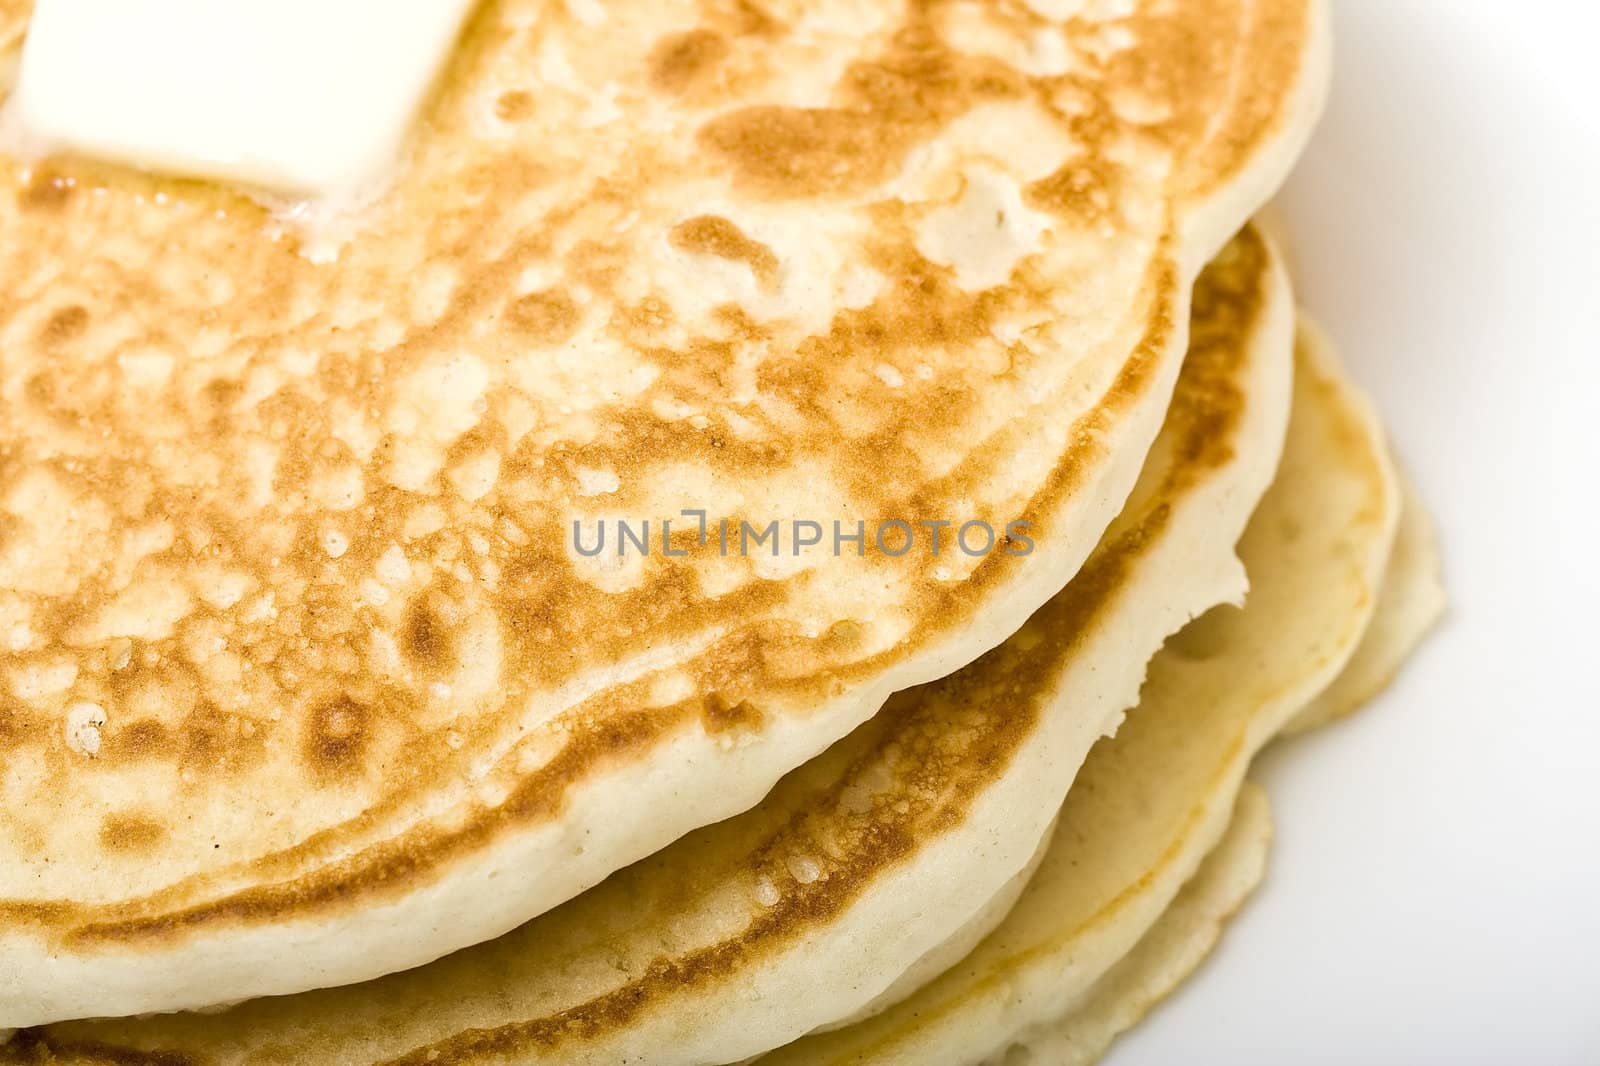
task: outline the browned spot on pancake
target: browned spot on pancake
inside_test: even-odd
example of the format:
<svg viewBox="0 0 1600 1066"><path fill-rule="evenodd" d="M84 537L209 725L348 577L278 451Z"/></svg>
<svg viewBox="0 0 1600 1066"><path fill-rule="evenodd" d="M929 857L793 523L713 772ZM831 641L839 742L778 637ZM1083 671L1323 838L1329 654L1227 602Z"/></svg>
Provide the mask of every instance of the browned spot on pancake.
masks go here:
<svg viewBox="0 0 1600 1066"><path fill-rule="evenodd" d="M323 782L346 775L360 768L369 738L371 710L346 696L318 706L310 715L302 749L304 760Z"/></svg>
<svg viewBox="0 0 1600 1066"><path fill-rule="evenodd" d="M22 192L20 202L25 208L48 211L61 209L71 197L76 187L76 180L53 169L42 167L34 173Z"/></svg>
<svg viewBox="0 0 1600 1066"><path fill-rule="evenodd" d="M135 815L112 815L103 820L100 835L100 843L107 851L128 852L147 851L166 837L166 829L158 822L146 817Z"/></svg>
<svg viewBox="0 0 1600 1066"><path fill-rule="evenodd" d="M80 305L69 305L55 311L47 321L41 332L40 340L44 345L53 346L71 340L81 335L88 326L89 318L87 310Z"/></svg>
<svg viewBox="0 0 1600 1066"><path fill-rule="evenodd" d="M875 184L899 161L900 152L891 150L893 141L884 141L880 123L870 116L830 109L801 109L758 105L715 120L702 130L702 141L732 164L736 176L748 184L761 187L772 195L795 197L847 192Z"/></svg>
<svg viewBox="0 0 1600 1066"><path fill-rule="evenodd" d="M41 409L60 415L64 413L60 409L60 394L56 378L46 373L36 373L29 376L24 383L24 391L27 398L38 404Z"/></svg>
<svg viewBox="0 0 1600 1066"><path fill-rule="evenodd" d="M522 90L511 90L501 94L496 100L496 114L502 121L511 122L523 121L533 113L533 98L529 92Z"/></svg>
<svg viewBox="0 0 1600 1066"><path fill-rule="evenodd" d="M688 252L719 257L745 263L764 288L771 289L777 280L778 258L767 245L748 237L734 222L719 216L703 215L680 222L671 231L669 239L673 246Z"/></svg>
<svg viewBox="0 0 1600 1066"><path fill-rule="evenodd" d="M878 61L856 63L847 70L841 89L843 107L805 108L760 105L733 111L710 122L700 131L700 142L723 158L741 184L779 199L855 193L881 182L898 170L909 150L956 116L989 101L1018 96L1023 90L1022 78L998 61L960 55L949 50L928 27L916 24L901 33L892 52Z"/></svg>
<svg viewBox="0 0 1600 1066"><path fill-rule="evenodd" d="M418 596L407 609L402 634L402 646L408 657L419 664L432 669L448 669L454 665L453 643L446 625L429 603L426 596Z"/></svg>
<svg viewBox="0 0 1600 1066"><path fill-rule="evenodd" d="M133 760L139 760L160 758L169 754L172 746L169 730L159 721L152 719L143 719L113 729L107 739L103 754Z"/></svg>
<svg viewBox="0 0 1600 1066"><path fill-rule="evenodd" d="M1039 209L1090 223L1096 223L1114 217L1117 185L1120 178L1115 163L1099 158L1085 158L1067 163L1050 175L1031 184L1026 191L1028 203Z"/></svg>
<svg viewBox="0 0 1600 1066"><path fill-rule="evenodd" d="M1271 253L1255 229L1247 227L1207 267L1195 289L1189 350L1180 377L1180 387L1187 387L1187 403L1173 412L1173 428L1184 470L1201 470L1225 463L1233 456L1231 434L1223 431L1236 417L1245 400L1226 371L1239 361L1244 340L1260 312L1264 279Z"/></svg>
<svg viewBox="0 0 1600 1066"><path fill-rule="evenodd" d="M208 403L217 408L225 408L237 400L244 391L243 382L237 379L219 377L211 380L204 386L203 393Z"/></svg>
<svg viewBox="0 0 1600 1066"><path fill-rule="evenodd" d="M704 699L701 719L706 731L714 734L739 729L759 727L764 720L764 714L746 699L733 704L720 693L712 693Z"/></svg>
<svg viewBox="0 0 1600 1066"><path fill-rule="evenodd" d="M20 747L23 741L36 735L40 729L38 722L31 716L19 708L7 706L0 706L0 743L10 747Z"/></svg>
<svg viewBox="0 0 1600 1066"><path fill-rule="evenodd" d="M199 778L221 774L233 774L256 765L264 753L265 739L260 726L251 719L224 713L212 707L203 707L189 714L181 728L181 752L179 764L182 770Z"/></svg>
<svg viewBox="0 0 1600 1066"><path fill-rule="evenodd" d="M710 29L698 29L665 37L653 50L651 58L652 82L657 88L669 93L681 93L712 71L729 53L729 43L722 34Z"/></svg>
<svg viewBox="0 0 1600 1066"><path fill-rule="evenodd" d="M792 357L768 359L760 369L760 385L823 417L853 403L857 389L844 379L840 369L920 357L923 350L960 347L986 335L1003 300L991 292L973 293L959 288L950 269L927 260L910 242L872 248L870 262L891 282L870 305L836 312L827 333L811 336L798 345ZM862 440L859 452L845 461L858 460L857 478L863 489L872 486L874 495L891 497L900 488L884 477L895 465L884 457L904 453L903 422L890 421L882 436ZM929 417L958 409L972 399L952 391L932 399L926 412ZM906 456L906 467L914 467L913 457Z"/></svg>
<svg viewBox="0 0 1600 1066"><path fill-rule="evenodd" d="M739 0L735 3L734 19L737 30L740 34L759 36L775 36L784 29L784 25L761 4L754 0Z"/></svg>
<svg viewBox="0 0 1600 1066"><path fill-rule="evenodd" d="M512 302L506 309L506 322L519 334L531 340L546 344L557 344L569 339L576 330L580 317L579 308L565 292L552 289L524 295Z"/></svg>
<svg viewBox="0 0 1600 1066"><path fill-rule="evenodd" d="M200 1060L186 1053L171 1051L146 1052L94 1041L63 1041L56 1039L46 1028L20 1029L8 1043L0 1044L0 1062L12 1066L45 1066L49 1064L71 1064L75 1066L200 1066Z"/></svg>

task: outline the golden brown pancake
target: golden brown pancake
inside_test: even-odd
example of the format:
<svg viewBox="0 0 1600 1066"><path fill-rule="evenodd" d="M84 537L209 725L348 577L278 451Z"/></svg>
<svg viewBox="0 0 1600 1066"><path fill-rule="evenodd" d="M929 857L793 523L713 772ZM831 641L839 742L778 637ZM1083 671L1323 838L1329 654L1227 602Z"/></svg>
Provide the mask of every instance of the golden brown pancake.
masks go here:
<svg viewBox="0 0 1600 1066"><path fill-rule="evenodd" d="M371 978L501 934L696 828L750 808L778 778L862 724L892 692L946 675L1004 639L1075 573L1130 492L1179 373L1192 279L1281 178L1305 140L1326 80L1325 14L1311 0L1148 0L1061 16L1043 6L861 3L572 5L506 0L482 8L387 194L336 234L311 234L231 191L60 159L0 165L0 792L0 1026L188 1007ZM779 531L786 551L720 552L683 510ZM888 544L790 553L801 522L889 532ZM655 551L587 556L600 522L650 523ZM932 521L983 524L986 551L932 550ZM912 549L896 555L893 521L912 525Z"/></svg>

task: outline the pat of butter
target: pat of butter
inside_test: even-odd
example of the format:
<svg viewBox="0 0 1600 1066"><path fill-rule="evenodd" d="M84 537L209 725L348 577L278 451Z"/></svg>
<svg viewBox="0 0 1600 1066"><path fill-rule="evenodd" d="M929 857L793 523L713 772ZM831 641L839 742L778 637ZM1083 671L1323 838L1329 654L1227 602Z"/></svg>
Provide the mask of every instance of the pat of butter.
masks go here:
<svg viewBox="0 0 1600 1066"><path fill-rule="evenodd" d="M428 90L447 61L475 0L36 0L6 121L27 143L186 177L226 180L298 199L357 195L386 179Z"/></svg>

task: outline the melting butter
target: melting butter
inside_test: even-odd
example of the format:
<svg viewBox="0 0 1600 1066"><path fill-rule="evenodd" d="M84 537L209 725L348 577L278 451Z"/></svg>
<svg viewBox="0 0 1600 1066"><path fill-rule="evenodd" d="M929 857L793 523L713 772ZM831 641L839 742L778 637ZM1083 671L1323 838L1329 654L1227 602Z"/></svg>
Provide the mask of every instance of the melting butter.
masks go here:
<svg viewBox="0 0 1600 1066"><path fill-rule="evenodd" d="M273 196L312 201L350 199L386 182L418 111L453 49L475 0L79 0L35 0L14 94L6 101L8 139L46 151L64 151L182 177L232 182Z"/></svg>

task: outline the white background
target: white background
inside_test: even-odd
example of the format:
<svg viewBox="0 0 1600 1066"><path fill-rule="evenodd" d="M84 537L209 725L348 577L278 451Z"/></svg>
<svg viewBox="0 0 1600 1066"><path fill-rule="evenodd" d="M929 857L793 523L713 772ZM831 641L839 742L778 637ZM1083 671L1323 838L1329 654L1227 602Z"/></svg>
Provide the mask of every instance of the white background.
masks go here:
<svg viewBox="0 0 1600 1066"><path fill-rule="evenodd" d="M1113 1050L1111 1064L1279 1065L1300 1063L1600 1066L1600 433L1600 16L1591 2L1480 0L1336 0L1337 84L1326 121L1285 198L1299 262L1301 298L1325 323L1389 420L1397 449L1441 523L1452 614L1392 690L1356 719L1270 750L1255 772L1273 796L1278 831L1266 881L1191 983Z"/></svg>

